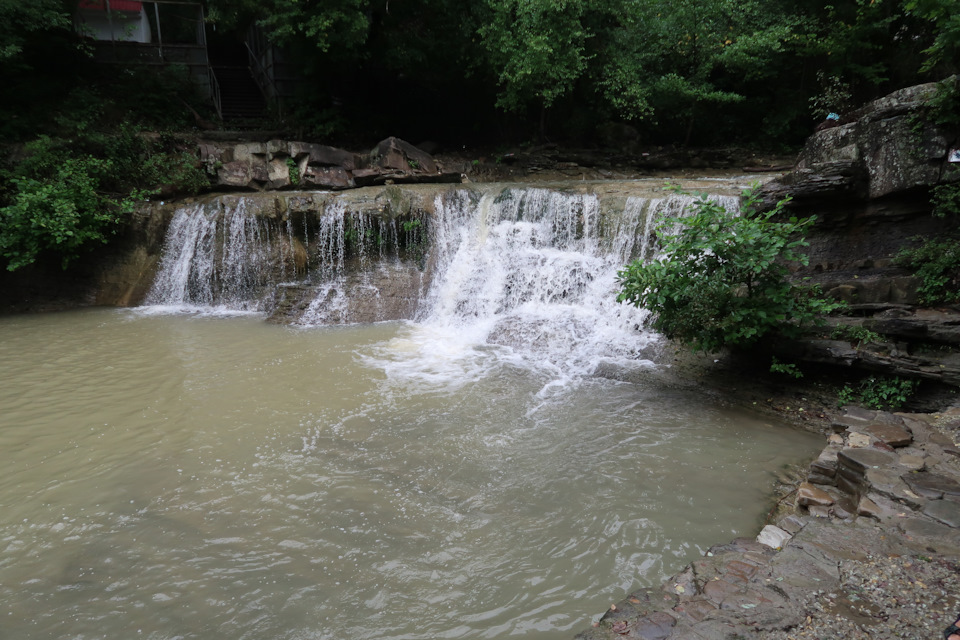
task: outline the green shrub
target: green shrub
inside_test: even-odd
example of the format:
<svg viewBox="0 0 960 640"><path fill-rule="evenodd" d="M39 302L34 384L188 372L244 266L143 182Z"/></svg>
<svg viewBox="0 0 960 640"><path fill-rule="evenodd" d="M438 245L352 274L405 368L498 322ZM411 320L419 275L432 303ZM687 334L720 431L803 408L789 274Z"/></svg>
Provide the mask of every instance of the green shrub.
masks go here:
<svg viewBox="0 0 960 640"><path fill-rule="evenodd" d="M912 270L921 281L918 287L919 299L922 304L954 303L960 301L960 240L953 237L939 240L928 240L916 247L901 250L895 258L896 264Z"/></svg>
<svg viewBox="0 0 960 640"><path fill-rule="evenodd" d="M932 189L930 201L932 209L932 214L936 217L960 216L960 181L955 183L941 184Z"/></svg>
<svg viewBox="0 0 960 640"><path fill-rule="evenodd" d="M209 179L195 155L184 151L154 153L143 163L138 182L151 188L151 192L161 187L167 192L194 195L210 187Z"/></svg>
<svg viewBox="0 0 960 640"><path fill-rule="evenodd" d="M915 380L904 379L897 377L876 377L872 376L862 379L855 389L846 384L838 393L838 406L854 404L877 410L895 410L900 408L907 402L919 383Z"/></svg>
<svg viewBox="0 0 960 640"><path fill-rule="evenodd" d="M34 263L43 252L55 252L65 266L86 247L105 242L115 231L137 202L154 193L197 193L210 185L194 154L183 151L179 141L161 135L156 141L145 138L136 126L124 123L110 129L93 129L85 119L73 121L69 137L58 138L43 134L25 145L23 159L15 166L4 170L3 199L0 203L0 260L4 260L9 271Z"/></svg>
<svg viewBox="0 0 960 640"><path fill-rule="evenodd" d="M88 157L65 159L51 176L44 180L26 177L15 179L16 193L11 204L0 209L0 256L7 261L7 269L12 271L34 262L43 251L54 251L59 254L64 266L76 256L82 246L94 242L106 242L122 214L131 210L140 193L133 193L130 197L117 199L104 195L100 190L102 182L111 175L116 166L109 160Z"/></svg>
<svg viewBox="0 0 960 640"><path fill-rule="evenodd" d="M294 159L288 157L286 160L286 164L288 168L289 174L289 181L292 186L298 186L300 182L300 171L298 165Z"/></svg>
<svg viewBox="0 0 960 640"><path fill-rule="evenodd" d="M778 373L798 379L803 377L802 371L794 364L780 362L776 357L772 357L771 364L769 369L771 373Z"/></svg>
<svg viewBox="0 0 960 640"><path fill-rule="evenodd" d="M854 326L841 324L834 327L830 337L837 340L846 340L852 343L857 343L857 347L869 343L879 343L883 339L881 335L862 326Z"/></svg>
<svg viewBox="0 0 960 640"><path fill-rule="evenodd" d="M717 351L725 346L749 345L771 332L796 336L804 326L823 324L822 316L838 308L839 304L822 300L818 288L794 285L788 278L790 264L807 264L807 257L800 251L807 243L802 235L813 219L777 222L787 201L780 202L771 212L756 212L757 200L752 190L745 194L742 212L739 216L701 195L693 205L693 214L680 220L660 219L657 228L663 252L661 257L646 263L633 262L618 273L621 290L617 300L646 308L653 313L652 327L670 338L705 352Z"/></svg>

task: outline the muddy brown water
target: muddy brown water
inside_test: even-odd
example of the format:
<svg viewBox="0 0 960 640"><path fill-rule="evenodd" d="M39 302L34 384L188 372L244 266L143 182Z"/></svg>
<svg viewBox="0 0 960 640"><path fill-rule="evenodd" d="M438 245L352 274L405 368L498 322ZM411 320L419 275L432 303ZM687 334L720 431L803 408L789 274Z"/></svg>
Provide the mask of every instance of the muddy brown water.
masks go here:
<svg viewBox="0 0 960 640"><path fill-rule="evenodd" d="M562 638L583 627L629 589L659 582L717 542L755 533L770 502L774 471L815 454L820 438L721 407L688 390L590 377L554 386L544 373L509 358L505 348L488 346L461 353L457 343L410 323L299 329L265 324L259 316L160 315L128 310L89 310L0 320L0 638L300 639L369 638Z"/></svg>

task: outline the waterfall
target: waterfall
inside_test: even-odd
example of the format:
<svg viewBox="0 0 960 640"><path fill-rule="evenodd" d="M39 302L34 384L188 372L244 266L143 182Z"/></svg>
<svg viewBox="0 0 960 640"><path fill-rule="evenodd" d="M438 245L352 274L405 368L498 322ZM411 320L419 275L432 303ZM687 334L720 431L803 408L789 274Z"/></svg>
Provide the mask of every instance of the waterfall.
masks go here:
<svg viewBox="0 0 960 640"><path fill-rule="evenodd" d="M642 329L648 312L617 302L617 273L630 260L647 258L653 251L649 244L654 219L659 215L680 216L693 198L676 194L660 199L630 197L620 212L602 214L600 200L595 194L563 193L544 189L521 188L483 194L477 201L464 191L437 198L433 244L437 262L434 280L416 318L430 332L463 338L473 343L503 347L529 364L541 367L560 379L591 374L602 368L636 365L654 358L659 337ZM736 207L737 198L724 198L723 205Z"/></svg>
<svg viewBox="0 0 960 640"><path fill-rule="evenodd" d="M279 321L303 325L407 319L422 338L418 347L406 347L404 367L417 360L425 377L436 373L433 358L458 353L477 360L478 351L541 368L559 379L594 373L599 369L649 362L655 357L659 336L643 330L647 311L617 303L617 272L632 259L648 259L656 251L651 240L656 217L681 218L693 198L684 195L636 196L605 199L597 194L503 185L441 190L433 196L432 206L425 206L402 220L382 202L361 210L356 200L331 196L295 222L291 217L252 215L245 197L180 208L170 224L158 275L146 303L180 309L211 308L266 312ZM725 207L736 208L737 197L716 196ZM423 359L410 358L410 349L422 351Z"/></svg>
<svg viewBox="0 0 960 640"><path fill-rule="evenodd" d="M167 232L158 273L146 298L146 304L183 309L218 307L225 310L248 311L262 311L272 291L270 286L287 275L287 262L284 258L292 253L288 246L274 243L269 225L261 218L247 213L246 199L241 198L235 206L223 207L216 203L212 205L193 204L182 207L175 213Z"/></svg>

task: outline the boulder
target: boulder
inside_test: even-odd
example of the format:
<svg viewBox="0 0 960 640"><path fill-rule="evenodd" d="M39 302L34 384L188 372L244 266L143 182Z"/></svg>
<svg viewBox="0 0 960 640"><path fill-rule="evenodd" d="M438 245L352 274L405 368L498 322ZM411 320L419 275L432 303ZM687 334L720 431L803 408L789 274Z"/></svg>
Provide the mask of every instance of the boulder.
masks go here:
<svg viewBox="0 0 960 640"><path fill-rule="evenodd" d="M956 134L930 122L917 129L914 116L937 91L938 83L928 83L896 91L844 116L845 125L817 131L808 139L793 171L761 188L762 205L769 208L785 196L792 196L798 205L811 200L836 203L837 199L876 199L938 184L945 173L949 142Z"/></svg>
<svg viewBox="0 0 960 640"><path fill-rule="evenodd" d="M438 174L438 167L433 158L410 143L395 137L389 137L377 144L370 154L371 164L381 169L422 174Z"/></svg>

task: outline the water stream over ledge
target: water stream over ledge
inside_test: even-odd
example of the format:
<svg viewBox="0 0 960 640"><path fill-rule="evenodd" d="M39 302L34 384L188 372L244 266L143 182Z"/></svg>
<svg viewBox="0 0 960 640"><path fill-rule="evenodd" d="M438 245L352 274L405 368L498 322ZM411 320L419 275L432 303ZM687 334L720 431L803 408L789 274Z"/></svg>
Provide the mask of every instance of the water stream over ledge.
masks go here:
<svg viewBox="0 0 960 640"><path fill-rule="evenodd" d="M302 639L551 638L567 637L631 588L657 583L718 541L755 533L768 506L775 470L815 454L821 439L711 402L693 390L674 388L652 374L660 340L640 330L644 312L615 305L613 274L626 259L648 253L649 212L660 204L627 200L615 215L590 193L519 190L445 193L423 215L372 217L331 201L313 217L257 217L242 198L196 205L174 218L160 274L146 308L0 318L0 638ZM407 289L409 320L337 326L319 325L349 320L353 297L385 295L384 285L399 278ZM292 327L265 322L294 292L300 297ZM630 373L628 383L596 375L612 369Z"/></svg>

